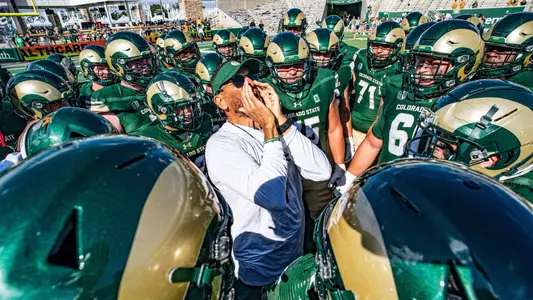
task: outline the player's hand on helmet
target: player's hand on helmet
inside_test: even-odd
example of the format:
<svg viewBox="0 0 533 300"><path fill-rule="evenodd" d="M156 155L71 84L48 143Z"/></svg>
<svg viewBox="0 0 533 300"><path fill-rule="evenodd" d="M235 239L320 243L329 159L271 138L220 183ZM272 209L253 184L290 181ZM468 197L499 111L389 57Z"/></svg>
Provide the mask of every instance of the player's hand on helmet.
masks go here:
<svg viewBox="0 0 533 300"><path fill-rule="evenodd" d="M242 100L243 107L239 108L239 111L243 113L249 117L253 121L258 124L261 128L265 128L271 126L275 126L276 119L272 111L260 100L253 94L252 88L249 82L245 81L241 92Z"/></svg>
<svg viewBox="0 0 533 300"><path fill-rule="evenodd" d="M334 192L335 196L339 196L347 192L352 186L358 177L349 172L341 169L345 165L336 165L333 174L330 179L328 183L328 187L335 187Z"/></svg>

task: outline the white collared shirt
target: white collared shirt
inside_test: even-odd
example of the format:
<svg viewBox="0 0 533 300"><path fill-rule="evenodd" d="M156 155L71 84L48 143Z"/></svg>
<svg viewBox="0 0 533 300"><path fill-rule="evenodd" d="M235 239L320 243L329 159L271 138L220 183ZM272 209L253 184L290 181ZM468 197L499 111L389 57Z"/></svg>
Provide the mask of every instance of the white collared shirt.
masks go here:
<svg viewBox="0 0 533 300"><path fill-rule="evenodd" d="M304 216L301 178L317 181L327 181L331 174L331 167L325 154L307 138L293 125L281 140L263 145L264 136L261 131L247 127L236 125L226 122L207 142L205 155L208 172L211 180L232 209L234 222L231 230L234 242L234 254L237 277L245 283L254 286L263 286L274 282L291 262L303 253Z"/></svg>

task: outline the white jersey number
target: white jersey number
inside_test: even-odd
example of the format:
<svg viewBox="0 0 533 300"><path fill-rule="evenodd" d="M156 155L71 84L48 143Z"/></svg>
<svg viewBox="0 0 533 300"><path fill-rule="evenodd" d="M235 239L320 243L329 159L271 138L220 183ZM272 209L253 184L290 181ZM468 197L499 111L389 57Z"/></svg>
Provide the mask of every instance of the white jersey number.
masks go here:
<svg viewBox="0 0 533 300"><path fill-rule="evenodd" d="M303 125L301 120L297 122L299 122L301 126L306 126L305 130L306 136L314 143L312 144L318 145L319 141L319 129L318 125L320 124L320 120L319 116L314 116L303 120Z"/></svg>
<svg viewBox="0 0 533 300"><path fill-rule="evenodd" d="M388 152L399 157L403 156L405 149L405 145L409 137L407 132L399 129L400 125L405 128L409 128L413 126L415 120L413 115L401 113L396 116L391 125L391 128L389 133Z"/></svg>
<svg viewBox="0 0 533 300"><path fill-rule="evenodd" d="M358 98L357 103L361 103L365 93L368 88L369 100L369 108L372 110L376 109L375 108L375 100L374 102L375 96L375 92L377 88L376 86L372 85L369 87L370 84L365 81L361 80L357 83L361 88L359 93L359 97Z"/></svg>

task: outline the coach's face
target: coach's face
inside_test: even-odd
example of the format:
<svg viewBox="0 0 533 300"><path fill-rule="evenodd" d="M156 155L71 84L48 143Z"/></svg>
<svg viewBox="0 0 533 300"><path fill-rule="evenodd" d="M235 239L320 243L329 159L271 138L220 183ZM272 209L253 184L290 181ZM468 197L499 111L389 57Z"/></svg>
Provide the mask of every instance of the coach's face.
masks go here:
<svg viewBox="0 0 533 300"><path fill-rule="evenodd" d="M243 114L238 110L243 106L242 101L242 96L243 80L235 80L238 79L244 78L244 82L245 81L252 83L252 79L248 78L248 70L244 69L240 69L235 77L222 86L220 91L214 98L216 105L225 112L227 116L234 115L238 115Z"/></svg>

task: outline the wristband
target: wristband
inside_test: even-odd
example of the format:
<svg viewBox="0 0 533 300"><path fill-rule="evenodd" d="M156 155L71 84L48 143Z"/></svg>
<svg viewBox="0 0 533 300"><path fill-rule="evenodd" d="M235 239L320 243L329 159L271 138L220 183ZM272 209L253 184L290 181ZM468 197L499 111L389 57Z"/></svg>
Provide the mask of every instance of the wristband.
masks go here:
<svg viewBox="0 0 533 300"><path fill-rule="evenodd" d="M271 138L264 140L263 145L264 145L270 142L280 141L280 138L278 137L273 137L275 138Z"/></svg>
<svg viewBox="0 0 533 300"><path fill-rule="evenodd" d="M294 123L294 120L292 119L287 119L287 121L280 125L279 128L279 133L282 134L286 132Z"/></svg>

